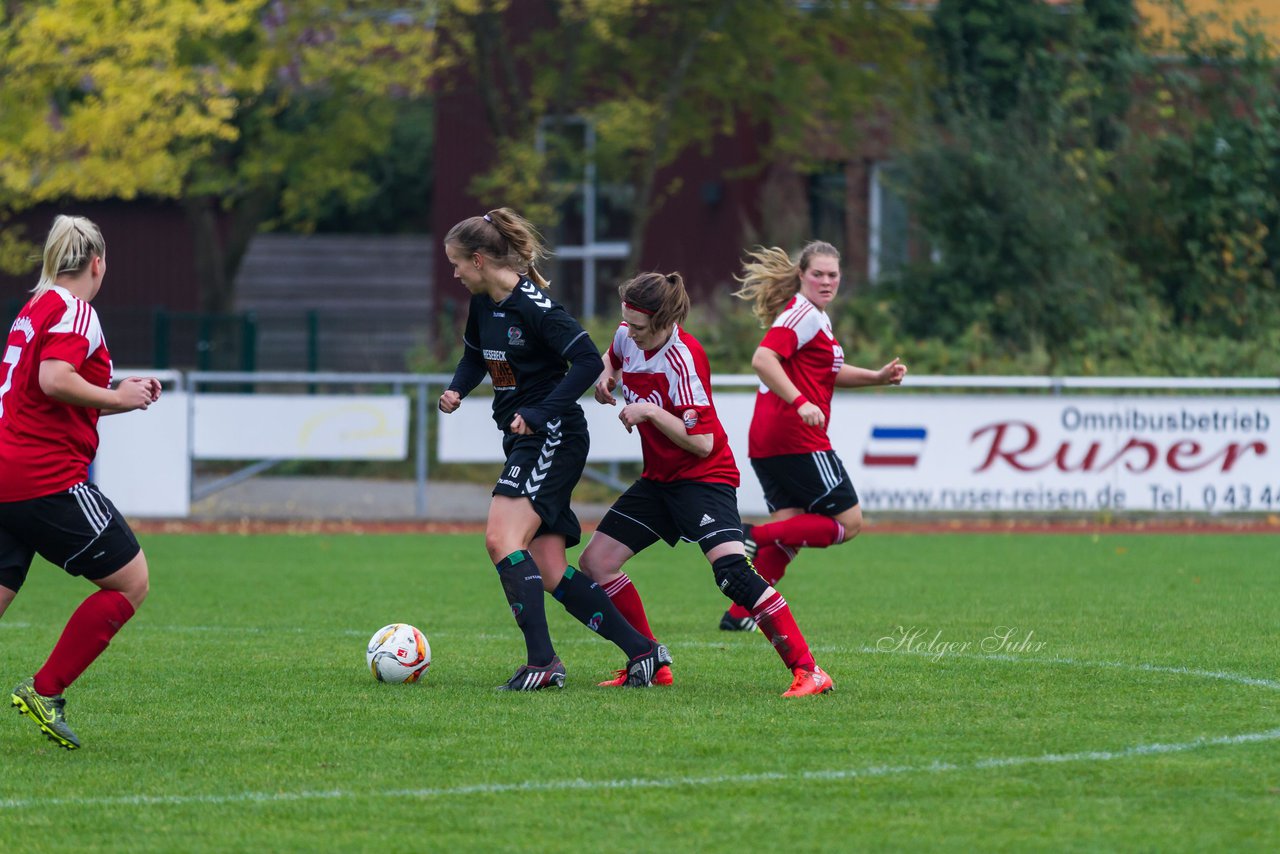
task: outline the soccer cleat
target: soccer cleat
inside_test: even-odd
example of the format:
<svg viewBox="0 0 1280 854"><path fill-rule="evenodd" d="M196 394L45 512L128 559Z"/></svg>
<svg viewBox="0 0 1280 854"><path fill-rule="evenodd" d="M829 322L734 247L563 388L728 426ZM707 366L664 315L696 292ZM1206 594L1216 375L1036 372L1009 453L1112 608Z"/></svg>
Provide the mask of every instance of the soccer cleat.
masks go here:
<svg viewBox="0 0 1280 854"><path fill-rule="evenodd" d="M81 742L65 722L65 700L62 695L50 696L41 695L34 690L34 679L29 677L21 682L12 692L11 701L18 711L34 720L49 739L65 749L72 750L79 748Z"/></svg>
<svg viewBox="0 0 1280 854"><path fill-rule="evenodd" d="M754 526L750 523L743 523L742 531L743 535L743 542L746 555L750 560L754 561L758 550L758 545L752 535Z"/></svg>
<svg viewBox="0 0 1280 854"><path fill-rule="evenodd" d="M730 611L726 611L720 620L719 628L724 631L735 631L750 632L755 630L757 626L755 619L749 616L741 618L737 618L733 617Z"/></svg>
<svg viewBox="0 0 1280 854"><path fill-rule="evenodd" d="M793 670L794 678L790 689L782 694L783 697L803 696L824 694L833 690L834 686L833 679L819 667L815 665L812 671L798 666Z"/></svg>
<svg viewBox="0 0 1280 854"><path fill-rule="evenodd" d="M673 684L673 676L669 665L663 664L656 671L651 683L656 686L669 686ZM614 678L597 683L601 687L621 687L627 685L628 673L626 669L619 669L614 672Z"/></svg>
<svg viewBox="0 0 1280 854"><path fill-rule="evenodd" d="M497 686L497 690L512 691L536 691L548 687L563 688L565 684L566 670L557 656L547 666L537 667L526 664L519 667L515 673L505 684Z"/></svg>
<svg viewBox="0 0 1280 854"><path fill-rule="evenodd" d="M614 678L598 683L601 687L647 687L653 685L669 686L674 682L670 667L672 660L665 645L656 642L649 651L630 660L626 668L616 671Z"/></svg>
<svg viewBox="0 0 1280 854"><path fill-rule="evenodd" d="M655 643L648 652L632 659L627 666L627 678L625 685L629 687L648 687L652 685L658 669L664 665L669 667L671 663L671 658L665 644Z"/></svg>

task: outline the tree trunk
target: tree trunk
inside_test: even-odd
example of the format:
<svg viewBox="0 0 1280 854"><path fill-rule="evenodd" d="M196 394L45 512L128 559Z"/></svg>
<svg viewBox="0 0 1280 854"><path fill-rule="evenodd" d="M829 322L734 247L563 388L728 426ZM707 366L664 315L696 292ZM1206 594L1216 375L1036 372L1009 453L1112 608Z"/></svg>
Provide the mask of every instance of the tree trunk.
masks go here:
<svg viewBox="0 0 1280 854"><path fill-rule="evenodd" d="M258 187L224 215L218 199L210 196L186 197L183 203L194 240L197 278L200 289L200 304L202 312L227 315L234 311L236 278L250 243L278 194L278 186Z"/></svg>

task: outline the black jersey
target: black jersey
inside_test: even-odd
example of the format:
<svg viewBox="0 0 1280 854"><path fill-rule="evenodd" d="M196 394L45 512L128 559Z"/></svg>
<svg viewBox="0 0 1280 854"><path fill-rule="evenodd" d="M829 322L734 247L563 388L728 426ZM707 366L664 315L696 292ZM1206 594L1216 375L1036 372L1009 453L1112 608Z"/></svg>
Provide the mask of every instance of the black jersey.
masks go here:
<svg viewBox="0 0 1280 854"><path fill-rule="evenodd" d="M595 381L604 367L596 347L578 321L524 276L509 296L497 304L487 294L472 295L464 338L465 350L450 387L464 396L475 387L487 370L494 387L493 418L504 434L517 412L534 431L545 431L548 422L561 418L559 429L565 432L586 432L586 419L577 400ZM573 362L573 388L562 387Z"/></svg>

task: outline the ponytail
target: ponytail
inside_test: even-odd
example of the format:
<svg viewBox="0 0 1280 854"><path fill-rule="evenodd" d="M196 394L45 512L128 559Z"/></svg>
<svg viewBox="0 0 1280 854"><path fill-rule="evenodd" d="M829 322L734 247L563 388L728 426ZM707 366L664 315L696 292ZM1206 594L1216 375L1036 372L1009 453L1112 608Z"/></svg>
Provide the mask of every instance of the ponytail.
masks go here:
<svg viewBox="0 0 1280 854"><path fill-rule="evenodd" d="M777 247L767 248L759 246L748 253L748 259L743 266L743 275L734 277L743 286L732 295L753 302L753 313L766 328L772 324L799 290L801 273L807 270L815 256L831 256L839 261L840 255L832 244L822 241L811 241L801 251L799 261L794 263L784 250Z"/></svg>
<svg viewBox="0 0 1280 854"><path fill-rule="evenodd" d="M482 216L473 216L454 225L447 234L444 243L456 246L468 255L479 253L530 278L539 287L545 289L550 283L537 268L537 263L551 256L543 245L541 236L531 223L509 208L498 208L490 211Z"/></svg>
<svg viewBox="0 0 1280 854"><path fill-rule="evenodd" d="M682 323L689 314L691 303L681 275L675 272L668 274L652 272L640 274L619 286L619 294L625 304L632 309L652 317L651 326L655 329L666 329Z"/></svg>
<svg viewBox="0 0 1280 854"><path fill-rule="evenodd" d="M95 256L101 257L105 255L105 243L97 226L87 218L62 215L57 215L47 237L43 253L43 264L40 278L32 292L38 297L53 287L58 276L66 274L76 275L84 271Z"/></svg>

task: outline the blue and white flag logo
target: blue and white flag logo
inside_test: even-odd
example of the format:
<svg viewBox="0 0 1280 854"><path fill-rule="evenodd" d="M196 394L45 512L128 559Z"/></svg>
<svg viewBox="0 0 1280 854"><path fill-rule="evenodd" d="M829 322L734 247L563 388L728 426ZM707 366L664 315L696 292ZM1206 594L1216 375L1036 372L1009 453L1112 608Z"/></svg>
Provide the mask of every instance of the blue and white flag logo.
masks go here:
<svg viewBox="0 0 1280 854"><path fill-rule="evenodd" d="M927 434L926 428L911 426L873 426L870 439L864 450L862 461L863 467L915 467L923 450Z"/></svg>

